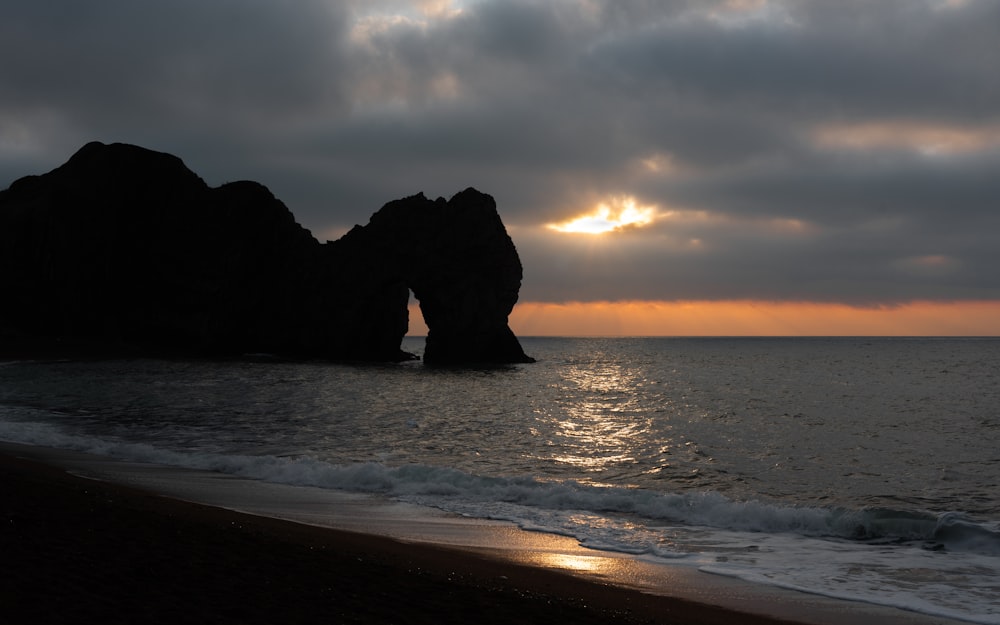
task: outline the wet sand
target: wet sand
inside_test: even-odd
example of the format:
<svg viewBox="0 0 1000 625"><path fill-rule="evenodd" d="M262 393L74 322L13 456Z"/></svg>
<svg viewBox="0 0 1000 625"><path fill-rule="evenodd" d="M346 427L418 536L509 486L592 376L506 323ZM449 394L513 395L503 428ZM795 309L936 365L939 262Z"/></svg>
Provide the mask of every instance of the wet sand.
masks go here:
<svg viewBox="0 0 1000 625"><path fill-rule="evenodd" d="M556 623L777 623L781 621L584 580L534 566L522 566L468 551L401 542L394 539L304 525L180 501L125 486L76 477L59 468L0 453L0 623L139 623Z"/></svg>
<svg viewBox="0 0 1000 625"><path fill-rule="evenodd" d="M415 516L404 505L360 503L319 489L294 489L205 473L120 463L121 473L108 472L106 459L0 442L0 623L179 623L559 623L773 624L777 623L922 625L947 621L911 613L760 587L690 571L645 564L627 556L584 549L568 538L523 531L498 523ZM338 511L334 528L314 525L322 515L329 523L331 505ZM259 502L278 500L276 509L261 507Z"/></svg>

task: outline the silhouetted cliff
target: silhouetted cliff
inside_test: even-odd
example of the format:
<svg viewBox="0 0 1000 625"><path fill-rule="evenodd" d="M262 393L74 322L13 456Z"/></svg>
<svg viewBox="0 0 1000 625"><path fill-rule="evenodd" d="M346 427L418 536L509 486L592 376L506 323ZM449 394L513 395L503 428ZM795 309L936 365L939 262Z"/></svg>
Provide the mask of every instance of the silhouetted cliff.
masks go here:
<svg viewBox="0 0 1000 625"><path fill-rule="evenodd" d="M265 187L253 182L234 182L212 189L173 156L123 144L94 143L84 146L67 163L47 174L22 178L0 193L0 275L5 303L0 312L0 329L21 336L56 338L80 342L95 348L218 355L254 352L345 360L400 360L408 357L399 347L407 328L408 289L417 295L429 330L424 359L430 364L530 362L506 323L520 288L522 266L490 196L468 188L451 199L431 201L419 195L386 204L366 226L358 226L339 241L320 244Z"/></svg>

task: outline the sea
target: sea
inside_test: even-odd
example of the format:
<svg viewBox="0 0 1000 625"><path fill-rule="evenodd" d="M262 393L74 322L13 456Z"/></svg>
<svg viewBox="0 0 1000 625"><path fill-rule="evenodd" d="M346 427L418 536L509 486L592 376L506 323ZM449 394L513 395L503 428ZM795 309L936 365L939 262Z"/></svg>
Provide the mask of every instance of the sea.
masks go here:
<svg viewBox="0 0 1000 625"><path fill-rule="evenodd" d="M465 517L506 521L525 529L572 537L585 547L787 589L983 624L1000 624L1000 338L528 338L521 343L537 363L495 367L434 368L417 361L385 365L279 361L264 354L223 361L168 359L13 361L0 363L0 440L79 451L125 460L220 472L264 482L346 491L444 511ZM407 336L402 347L420 355L424 339Z"/></svg>

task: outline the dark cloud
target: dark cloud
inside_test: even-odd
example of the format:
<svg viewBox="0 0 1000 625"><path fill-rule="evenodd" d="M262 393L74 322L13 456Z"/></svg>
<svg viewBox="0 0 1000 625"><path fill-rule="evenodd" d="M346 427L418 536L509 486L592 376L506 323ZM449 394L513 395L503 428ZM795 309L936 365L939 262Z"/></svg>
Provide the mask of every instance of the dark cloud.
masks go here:
<svg viewBox="0 0 1000 625"><path fill-rule="evenodd" d="M638 0L481 0L477 2L336 1L306 0L291 5L260 0L53 2L11 1L0 7L0 181L53 168L87 140L127 141L178 154L211 184L247 177L266 183L319 238L335 237L391 199L421 191L437 197L472 185L495 195L525 262L525 300L688 299L760 298L879 304L921 299L1000 298L1000 222L1000 112L1000 75L995 70L1000 4L991 1L899 0L726 1ZM612 195L630 195L667 215L648 227L595 238L551 232L543 225L585 212Z"/></svg>
<svg viewBox="0 0 1000 625"><path fill-rule="evenodd" d="M775 107L774 113L813 121L818 115L862 116L906 114L968 120L970 116L994 116L998 85L989 78L992 51L1000 34L1000 4L976 3L964 10L935 10L930 2L891 1L881 2L792 2L771 17L774 22L724 25L708 17L637 28L636 36L611 39L591 52L592 59L609 80L647 97L658 95L689 99L714 109Z"/></svg>
<svg viewBox="0 0 1000 625"><path fill-rule="evenodd" d="M346 28L346 18L320 2L298 2L294 11L264 1L176 2L132 2L111 0L87 5L65 1L38 3L16 1L0 7L0 55L13 61L0 68L0 117L5 128L5 150L44 149L55 160L89 139L129 141L176 152L190 162L224 158L236 164L249 162L246 152L251 147L264 153L269 141L280 143L282 133L294 130L298 120L313 115L335 113L347 103L337 82L343 67L337 48ZM60 125L62 136L50 137L47 125ZM45 137L43 146L32 146L37 137Z"/></svg>

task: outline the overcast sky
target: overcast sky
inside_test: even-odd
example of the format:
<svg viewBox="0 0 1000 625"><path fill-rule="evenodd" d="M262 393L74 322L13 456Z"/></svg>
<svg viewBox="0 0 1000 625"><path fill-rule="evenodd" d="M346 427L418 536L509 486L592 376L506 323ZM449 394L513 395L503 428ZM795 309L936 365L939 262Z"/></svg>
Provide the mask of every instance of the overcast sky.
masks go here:
<svg viewBox="0 0 1000 625"><path fill-rule="evenodd" d="M279 0L4 0L0 16L0 188L23 175L51 170L89 140L129 142L178 155L211 185L249 178L267 185L320 240L335 238L390 200L418 192L448 197L471 185L494 196L526 268L521 301L754 300L890 305L917 300L1000 300L1000 1L946 0L481 0L477 1ZM608 221L626 204L644 214L649 222L601 235L561 232L549 227L603 207Z"/></svg>

